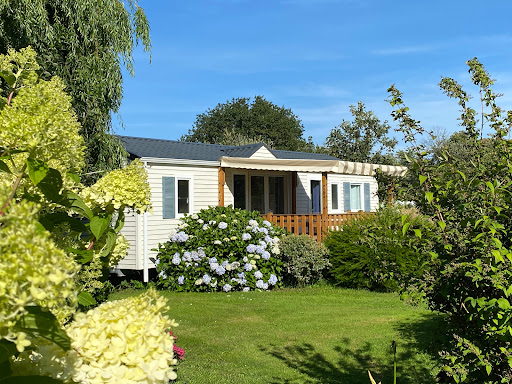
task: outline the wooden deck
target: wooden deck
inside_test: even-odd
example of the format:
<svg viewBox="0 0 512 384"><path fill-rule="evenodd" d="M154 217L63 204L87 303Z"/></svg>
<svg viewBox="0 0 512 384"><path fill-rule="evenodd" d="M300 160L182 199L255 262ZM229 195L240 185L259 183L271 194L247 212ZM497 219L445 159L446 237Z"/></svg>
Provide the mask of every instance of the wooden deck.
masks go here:
<svg viewBox="0 0 512 384"><path fill-rule="evenodd" d="M339 230L342 224L355 218L373 214L372 213L359 211L358 212L350 212L342 214L330 214L326 215L318 214L276 214L270 213L262 215L262 217L272 223L285 229L289 232L295 234L306 234L320 242L325 237L328 230Z"/></svg>

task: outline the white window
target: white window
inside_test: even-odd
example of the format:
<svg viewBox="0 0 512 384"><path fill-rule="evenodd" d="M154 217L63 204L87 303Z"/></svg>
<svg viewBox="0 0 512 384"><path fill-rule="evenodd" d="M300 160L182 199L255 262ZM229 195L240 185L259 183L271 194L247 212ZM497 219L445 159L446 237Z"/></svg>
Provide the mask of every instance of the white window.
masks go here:
<svg viewBox="0 0 512 384"><path fill-rule="evenodd" d="M345 212L349 211L356 212L362 210L368 212L370 211L370 183L357 183L343 182L343 211Z"/></svg>
<svg viewBox="0 0 512 384"><path fill-rule="evenodd" d="M339 211L339 201L338 184L336 183L332 183L331 186L331 209L334 211Z"/></svg>
<svg viewBox="0 0 512 384"><path fill-rule="evenodd" d="M352 211L358 211L362 210L362 191L361 184L351 184L350 187L350 207Z"/></svg>
<svg viewBox="0 0 512 384"><path fill-rule="evenodd" d="M162 217L165 219L172 219L181 217L185 214L193 213L193 190L192 186L193 182L192 178L181 177L177 176L170 176L168 177L162 177Z"/></svg>

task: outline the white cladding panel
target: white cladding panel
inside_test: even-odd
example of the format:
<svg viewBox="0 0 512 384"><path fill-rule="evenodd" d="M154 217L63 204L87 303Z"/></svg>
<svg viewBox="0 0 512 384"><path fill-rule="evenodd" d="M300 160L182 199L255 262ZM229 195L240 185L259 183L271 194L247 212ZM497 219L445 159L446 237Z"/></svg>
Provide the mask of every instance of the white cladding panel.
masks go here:
<svg viewBox="0 0 512 384"><path fill-rule="evenodd" d="M146 231L148 239L147 249L150 260L148 268L155 268L151 259L156 257L157 253L151 249L158 249L158 244L166 242L179 223L179 217L172 219L163 219L162 198L162 177L170 177L190 179L191 207L192 214L211 205L217 206L218 202L218 167L148 163L147 171L152 197L152 212L148 214ZM134 264L137 270L143 269L143 256L144 252L143 235L143 215L134 215L135 217L127 217L129 224L127 228L122 231L129 239L131 246L127 258L119 264L119 268L131 269ZM139 232L135 231L138 222Z"/></svg>
<svg viewBox="0 0 512 384"><path fill-rule="evenodd" d="M120 261L117 267L121 269L137 269L137 257L136 253L137 235L137 215L135 212L131 212L125 211L125 220L124 225L121 232L126 238L129 242L130 246L128 250L127 255L124 259Z"/></svg>

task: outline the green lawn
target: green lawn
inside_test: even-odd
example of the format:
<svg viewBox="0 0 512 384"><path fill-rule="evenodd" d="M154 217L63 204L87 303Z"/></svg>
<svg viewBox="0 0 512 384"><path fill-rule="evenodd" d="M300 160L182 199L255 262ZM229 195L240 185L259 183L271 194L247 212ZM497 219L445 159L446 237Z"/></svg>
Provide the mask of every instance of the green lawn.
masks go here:
<svg viewBox="0 0 512 384"><path fill-rule="evenodd" d="M279 290L269 292L229 293L188 293L162 292L169 299L169 315L181 324L174 333L179 337L178 345L186 350L186 359L178 369L179 383L200 384L247 383L300 384L326 383L369 384L367 369L385 384L392 384L392 357L390 345L393 339L397 341L398 384L422 384L434 382L430 375L435 363L432 357L443 333L441 319L424 310L404 305L395 295L326 287ZM113 299L123 298L141 292L130 290L113 295Z"/></svg>

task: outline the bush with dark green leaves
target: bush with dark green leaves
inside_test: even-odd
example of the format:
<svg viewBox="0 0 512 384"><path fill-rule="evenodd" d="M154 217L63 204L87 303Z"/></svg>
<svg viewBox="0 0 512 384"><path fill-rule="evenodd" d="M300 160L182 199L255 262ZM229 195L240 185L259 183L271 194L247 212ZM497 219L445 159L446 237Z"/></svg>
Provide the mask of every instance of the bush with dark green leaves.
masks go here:
<svg viewBox="0 0 512 384"><path fill-rule="evenodd" d="M280 244L281 258L283 262L283 278L286 285L293 286L302 286L315 283L322 279L327 271L330 265L328 257L328 251L324 244L318 242L306 235L289 235L282 238Z"/></svg>
<svg viewBox="0 0 512 384"><path fill-rule="evenodd" d="M352 288L362 288L379 291L396 291L410 280L421 276L425 266L426 257L423 244L420 237L425 235L432 226L428 220L413 210L403 210L399 208L387 207L382 207L375 214L355 219L343 225L339 231L333 231L328 234L325 244L329 250L329 258L331 263L330 276L335 285ZM409 224L408 228L403 231L403 224L406 220Z"/></svg>
<svg viewBox="0 0 512 384"><path fill-rule="evenodd" d="M505 111L497 105L498 95L492 89L494 82L479 61L475 58L467 62L472 83L477 87L482 115L478 115L469 102L471 96L452 78L443 78L439 85L443 92L456 100L461 111L460 124L464 129L466 151L456 151L449 147L442 150L438 162L432 163L425 150L417 141L426 131L410 116L402 95L393 85L390 89L390 102L394 109L392 114L409 145L409 151L413 153L409 172L413 175L422 196L416 202L417 207L435 223L438 229L431 244L429 255L430 269L418 283L417 289L423 293L428 305L432 310L445 314L454 335L452 345L440 354L445 358L440 380L444 382L467 383L512 383L512 231L512 143L509 137L512 126L512 111ZM490 131L490 138L483 140L484 131Z"/></svg>

